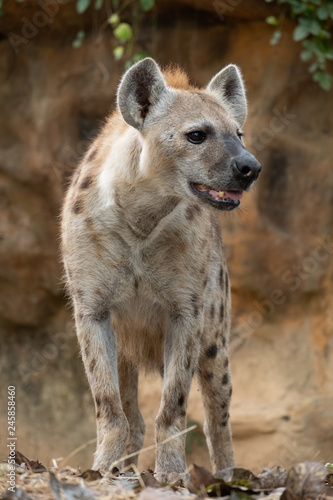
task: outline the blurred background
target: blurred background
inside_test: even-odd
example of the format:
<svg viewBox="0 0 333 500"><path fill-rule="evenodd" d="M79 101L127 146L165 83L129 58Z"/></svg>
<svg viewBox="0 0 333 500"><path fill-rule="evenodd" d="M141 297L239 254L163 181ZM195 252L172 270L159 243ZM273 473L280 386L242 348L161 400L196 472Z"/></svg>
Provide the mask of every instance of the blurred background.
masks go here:
<svg viewBox="0 0 333 500"><path fill-rule="evenodd" d="M117 84L126 67L148 54L163 66L176 62L188 72L192 82L203 87L220 68L232 62L240 66L245 80L249 104L249 115L244 129L246 145L264 167L255 189L244 197L243 210L219 216L233 290L233 320L231 344L231 362L234 388L231 415L237 464L257 472L266 466L280 465L287 467L301 460L333 461L333 170L332 165L333 99L331 87L333 1L320 0L278 0L268 3L263 0L77 0L5 0L1 3L0 36L0 342L1 382L0 393L0 459L7 458L7 386L16 386L17 424L17 449L29 458L50 466L52 458L66 457L75 448L95 437L94 407L79 354L70 308L64 294L59 249L59 212L70 175L114 106ZM189 404L189 421L199 425L188 439L188 462L208 466L208 453L202 436L203 412L199 391L194 383ZM146 445L153 444L153 425L160 398L161 380L141 376L140 403L147 425ZM95 444L87 446L69 461L72 466L91 467ZM141 456L140 469L155 466L152 451Z"/></svg>

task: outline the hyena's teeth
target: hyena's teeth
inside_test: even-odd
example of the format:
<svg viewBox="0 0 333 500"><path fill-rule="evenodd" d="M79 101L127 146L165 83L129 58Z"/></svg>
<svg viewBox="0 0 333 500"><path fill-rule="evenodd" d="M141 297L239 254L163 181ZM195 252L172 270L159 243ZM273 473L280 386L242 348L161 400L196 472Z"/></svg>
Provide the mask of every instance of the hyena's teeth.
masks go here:
<svg viewBox="0 0 333 500"><path fill-rule="evenodd" d="M197 185L197 189L202 190L207 190L211 189L207 186L202 184L198 184L200 185Z"/></svg>
<svg viewBox="0 0 333 500"><path fill-rule="evenodd" d="M224 195L224 192L222 191L221 190L218 194L219 199L222 199Z"/></svg>

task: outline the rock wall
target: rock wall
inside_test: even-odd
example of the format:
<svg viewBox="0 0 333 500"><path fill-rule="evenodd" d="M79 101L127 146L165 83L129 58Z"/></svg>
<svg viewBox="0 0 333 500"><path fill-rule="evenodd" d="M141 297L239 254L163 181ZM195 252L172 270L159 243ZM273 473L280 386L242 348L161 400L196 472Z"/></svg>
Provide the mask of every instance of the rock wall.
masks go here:
<svg viewBox="0 0 333 500"><path fill-rule="evenodd" d="M238 464L257 471L264 466L278 464L286 466L304 459L332 461L333 431L333 350L332 277L333 171L331 166L332 94L323 91L311 80L306 67L299 59L299 46L291 41L293 22L285 20L282 41L275 47L270 46L271 28L263 21L273 7L260 0L226 3L182 0L172 3L159 0L154 11L141 27L140 41L161 65L178 62L198 85L204 85L224 65L234 62L242 68L248 91L249 115L245 129L247 146L265 166L255 190L246 196L244 208L236 213L222 215L220 219L233 289L233 331L231 344L234 391L231 415ZM1 18L0 67L0 211L0 275L1 399L0 443L6 442L6 402L8 384L17 386L18 449L32 459L38 458L48 466L52 458L64 457L76 447L95 436L94 409L79 357L71 316L63 291L58 245L58 214L69 176L114 103L115 90L123 70L123 62L114 62L112 54L113 40L110 30L100 30L105 12L97 14L89 10L80 18L75 12L75 1L62 0L47 15L39 2L4 2L4 14ZM147 444L151 444L153 424L159 401L161 382L142 378L140 402L147 422ZM198 391L194 384L189 405L189 418L203 425L203 412ZM207 449L197 444L198 432L194 437L190 461L207 465ZM90 466L92 445L72 459L71 465ZM82 47L75 50L71 45L77 31L84 27L87 35ZM141 467L153 466L153 454L142 454ZM3 446L0 457L7 457Z"/></svg>

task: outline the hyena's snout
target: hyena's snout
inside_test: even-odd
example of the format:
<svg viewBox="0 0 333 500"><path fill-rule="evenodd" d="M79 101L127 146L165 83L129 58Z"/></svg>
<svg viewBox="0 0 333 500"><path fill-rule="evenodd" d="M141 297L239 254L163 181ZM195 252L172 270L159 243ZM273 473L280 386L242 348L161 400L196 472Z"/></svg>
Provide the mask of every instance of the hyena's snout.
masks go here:
<svg viewBox="0 0 333 500"><path fill-rule="evenodd" d="M236 180L240 183L242 188L245 189L251 185L253 181L257 179L262 168L261 164L258 161L253 155L246 151L240 155L234 158L231 163L233 175Z"/></svg>

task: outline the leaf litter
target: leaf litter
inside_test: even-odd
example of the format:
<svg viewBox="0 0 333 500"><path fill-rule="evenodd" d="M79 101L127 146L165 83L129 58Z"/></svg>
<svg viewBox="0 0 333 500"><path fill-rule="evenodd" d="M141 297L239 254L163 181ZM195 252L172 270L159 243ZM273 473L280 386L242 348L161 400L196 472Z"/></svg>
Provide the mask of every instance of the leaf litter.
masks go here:
<svg viewBox="0 0 333 500"><path fill-rule="evenodd" d="M80 469L74 469L68 466L47 468L38 461L30 460L17 451L15 456L16 468L16 487L15 492L8 491L7 475L10 469L7 463L0 464L0 498L16 500L189 500L207 498L216 498L226 500L310 500L333 500L333 487L331 479L331 470L318 462L302 462L295 465L288 472L278 466L272 469L266 468L257 476L249 470L235 467L222 470L214 475L207 469L194 464L189 469L186 480L180 480L172 484L161 484L150 469L140 473L134 464L121 472L116 466L110 473L103 475L98 471L89 469L81 473Z"/></svg>

